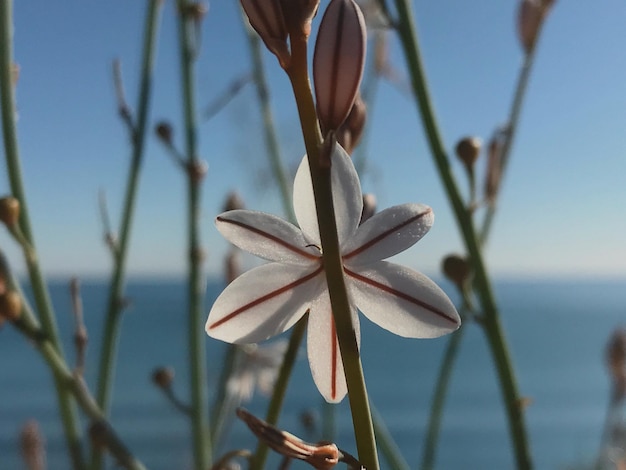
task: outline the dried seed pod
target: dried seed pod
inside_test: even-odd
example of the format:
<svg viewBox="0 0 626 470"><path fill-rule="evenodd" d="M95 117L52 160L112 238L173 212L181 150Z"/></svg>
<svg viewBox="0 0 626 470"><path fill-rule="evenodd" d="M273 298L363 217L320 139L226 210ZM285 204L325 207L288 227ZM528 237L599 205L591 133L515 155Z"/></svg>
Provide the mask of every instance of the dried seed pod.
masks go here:
<svg viewBox="0 0 626 470"><path fill-rule="evenodd" d="M170 123L166 121L159 121L155 127L155 132L158 138L164 143L169 146L172 146L173 129Z"/></svg>
<svg viewBox="0 0 626 470"><path fill-rule="evenodd" d="M226 200L223 207L223 212L225 212L233 210L244 209L245 205L243 200L239 193L235 191L231 191L227 196Z"/></svg>
<svg viewBox="0 0 626 470"><path fill-rule="evenodd" d="M445 257L442 264L442 270L445 276L457 285L461 289L470 277L471 271L471 267L465 258L459 255L452 254Z"/></svg>
<svg viewBox="0 0 626 470"><path fill-rule="evenodd" d="M477 160L479 156L482 145L481 139L477 137L472 137L468 136L459 140L456 146L456 153L460 161L469 169L471 169Z"/></svg>
<svg viewBox="0 0 626 470"><path fill-rule="evenodd" d="M547 13L554 0L522 0L519 5L518 12L517 23L518 35L520 43L526 54L530 53L534 47L541 25L544 20Z"/></svg>
<svg viewBox="0 0 626 470"><path fill-rule="evenodd" d="M18 223L20 212L20 205L19 200L11 196L7 196L0 198L0 220L9 227L13 226Z"/></svg>
<svg viewBox="0 0 626 470"><path fill-rule="evenodd" d="M331 0L320 25L315 47L313 62L313 75L319 120L324 134L332 130L337 130L348 116L357 95L363 72L365 58L366 38L365 22L359 7L353 0Z"/></svg>
<svg viewBox="0 0 626 470"><path fill-rule="evenodd" d="M620 400L626 397L626 329L622 328L617 328L612 334L606 348L606 360L610 375L613 382L613 395L615 400Z"/></svg>
<svg viewBox="0 0 626 470"><path fill-rule="evenodd" d="M496 200L501 178L502 162L502 143L499 132L492 139L489 144L487 165L485 181L485 199L489 204L494 205Z"/></svg>
<svg viewBox="0 0 626 470"><path fill-rule="evenodd" d="M257 32L269 50L276 55L280 63L283 68L287 67L290 59L290 54L287 43L287 39L288 33L284 18L280 0L241 0L241 4L252 28Z"/></svg>

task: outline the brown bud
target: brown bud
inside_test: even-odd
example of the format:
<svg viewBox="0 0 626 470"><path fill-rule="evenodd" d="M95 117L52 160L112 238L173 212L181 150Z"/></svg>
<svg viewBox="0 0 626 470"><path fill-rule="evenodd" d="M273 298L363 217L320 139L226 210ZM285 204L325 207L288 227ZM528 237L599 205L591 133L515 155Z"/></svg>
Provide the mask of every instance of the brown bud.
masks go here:
<svg viewBox="0 0 626 470"><path fill-rule="evenodd" d="M19 319L21 315L22 311L22 300L20 295L15 291L8 291L0 296L0 316L10 321L15 321Z"/></svg>
<svg viewBox="0 0 626 470"><path fill-rule="evenodd" d="M313 75L319 120L324 134L329 131L338 129L349 114L357 94L362 77L365 58L366 36L364 19L359 7L353 0L331 0L321 22L316 42L313 63Z"/></svg>
<svg viewBox="0 0 626 470"><path fill-rule="evenodd" d="M500 183L502 170L502 143L501 134L499 131L492 139L489 144L487 165L485 181L485 198L490 205L495 204Z"/></svg>
<svg viewBox="0 0 626 470"><path fill-rule="evenodd" d="M463 137L457 144L456 149L456 153L458 157L464 164L468 169L471 169L478 158L481 150L482 142L480 138L476 137Z"/></svg>
<svg viewBox="0 0 626 470"><path fill-rule="evenodd" d="M366 106L359 93L358 93L352 106L351 110L346 119L340 127L336 134L339 144L345 149L348 154L352 154L353 150L358 144L364 129L367 115Z"/></svg>
<svg viewBox="0 0 626 470"><path fill-rule="evenodd" d="M375 214L377 206L377 202L375 194L367 193L369 194L363 194L363 207L360 224L364 223L368 219Z"/></svg>
<svg viewBox="0 0 626 470"><path fill-rule="evenodd" d="M227 284L229 284L233 281L239 276L241 272L240 259L238 251L234 250L231 250L226 257L225 262L225 279Z"/></svg>
<svg viewBox="0 0 626 470"><path fill-rule="evenodd" d="M19 200L11 196L6 196L1 198L0 199L0 220L4 223L9 227L13 227L18 222L20 213L20 205Z"/></svg>
<svg viewBox="0 0 626 470"><path fill-rule="evenodd" d="M166 121L160 121L155 128L155 132L158 138L163 141L166 145L171 146L172 144L173 131L172 127L170 123Z"/></svg>
<svg viewBox="0 0 626 470"><path fill-rule="evenodd" d="M241 4L252 28L257 32L269 50L276 55L283 69L288 66L290 59L290 54L287 43L287 38L288 34L281 6L280 0L241 0Z"/></svg>
<svg viewBox="0 0 626 470"><path fill-rule="evenodd" d="M228 195L224 204L223 209L224 212L232 210L244 209L245 205L239 193L235 191L231 191Z"/></svg>
<svg viewBox="0 0 626 470"><path fill-rule="evenodd" d="M310 35L312 18L313 19L317 13L319 6L319 0L281 0L281 4L286 26L291 35L298 34L307 39Z"/></svg>
<svg viewBox="0 0 626 470"><path fill-rule="evenodd" d="M622 398L626 396L626 329L621 328L615 330L612 334L606 348L606 360L610 375L613 381L614 395L617 398Z"/></svg>
<svg viewBox="0 0 626 470"><path fill-rule="evenodd" d="M104 449L107 447L110 430L109 429L109 425L103 420L98 420L91 423L88 429L88 433L92 443L94 447L100 449Z"/></svg>
<svg viewBox="0 0 626 470"><path fill-rule="evenodd" d="M24 424L20 432L20 444L22 456L28 470L45 470L46 466L45 440L40 430L39 425L36 420L30 420Z"/></svg>
<svg viewBox="0 0 626 470"><path fill-rule="evenodd" d="M453 254L445 257L442 264L442 270L445 276L457 285L461 290L465 283L469 278L471 273L471 268L466 259L458 255Z"/></svg>
<svg viewBox="0 0 626 470"><path fill-rule="evenodd" d="M526 54L530 53L534 47L541 25L544 20L547 13L553 2L552 0L521 0L518 11L517 23L519 40Z"/></svg>
<svg viewBox="0 0 626 470"><path fill-rule="evenodd" d="M165 389L170 387L174 379L175 373L174 369L171 367L159 367L154 370L152 374L152 380L154 384L161 388Z"/></svg>
<svg viewBox="0 0 626 470"><path fill-rule="evenodd" d="M194 160L188 167L188 171L190 175L193 182L198 183L202 181L206 175L208 171L208 163L203 160Z"/></svg>

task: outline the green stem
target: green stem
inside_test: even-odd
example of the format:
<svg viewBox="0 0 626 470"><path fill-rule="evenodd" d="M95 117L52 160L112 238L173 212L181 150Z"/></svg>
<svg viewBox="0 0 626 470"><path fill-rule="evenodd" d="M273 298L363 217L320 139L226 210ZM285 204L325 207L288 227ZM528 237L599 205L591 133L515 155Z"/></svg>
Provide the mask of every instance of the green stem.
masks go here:
<svg viewBox="0 0 626 470"><path fill-rule="evenodd" d="M127 254L142 161L143 160L149 102L152 83L152 75L154 63L154 51L156 43L156 37L161 1L157 0L151 0L149 4L146 20L142 69L137 122L135 126L131 131L133 146L129 175L127 181L121 225L116 253L115 264L110 285L104 329L103 345L100 358L98 384L98 402L104 411L108 414L115 364L115 353L117 344L123 301L123 292Z"/></svg>
<svg viewBox="0 0 626 470"><path fill-rule="evenodd" d="M188 252L189 256L188 275L188 345L189 351L191 428L195 469L206 470L211 462L211 445L209 437L206 364L203 321L204 316L203 305L205 284L202 274L203 255L200 240L199 222L202 172L202 163L198 156L197 131L197 122L195 104L195 96L194 69L197 44L194 27L199 27L189 12L189 3L185 0L178 0L178 23L183 110L185 149L187 165L188 187Z"/></svg>
<svg viewBox="0 0 626 470"><path fill-rule="evenodd" d="M109 412L116 360L117 345L120 331L123 302L126 261L136 198L139 184L139 176L144 154L144 148L147 134L148 116L152 85L158 27L162 3L162 0L151 0L148 4L145 21L142 60L136 123L130 131L132 139L132 154L124 201L119 240L115 253L114 266L110 283L103 337L98 370L97 401L106 416ZM94 449L92 456L92 468L97 469L102 467L101 453Z"/></svg>
<svg viewBox="0 0 626 470"><path fill-rule="evenodd" d="M378 442L380 446L381 452L387 461L390 470L409 470L410 468L403 456L402 453L394 440L383 419L373 405L371 404L374 427Z"/></svg>
<svg viewBox="0 0 626 470"><path fill-rule="evenodd" d="M485 331L497 371L503 396L518 469L528 469L532 467L523 412L519 404L519 394L512 364L491 286L483 261L478 240L471 215L465 208L461 196L450 169L449 161L440 135L431 103L421 60L410 0L395 0L398 16L398 30L411 77L411 81L430 147L436 166L445 188L472 263L477 293L485 316Z"/></svg>
<svg viewBox="0 0 626 470"><path fill-rule="evenodd" d="M340 350L344 367L359 459L368 470L377 470L379 466L373 426L357 341L351 317L351 308L346 289L331 190L330 167L321 167L320 162L320 152L322 141L314 103L307 72L307 43L306 38L291 35L291 62L287 71L292 84L297 105L311 173L321 239L324 267Z"/></svg>
<svg viewBox="0 0 626 470"><path fill-rule="evenodd" d="M14 64L13 51L12 0L0 1L0 93L5 155L11 192L20 203L19 227L28 245L23 245L24 255L38 313L45 333L50 339L52 346L62 358L62 346L59 340L55 317L43 275L35 255L36 250L28 213L28 208L21 170L16 124L16 111L12 68ZM86 469L82 454L81 433L75 406L64 384L55 377L54 382L60 414L73 468L79 470Z"/></svg>
<svg viewBox="0 0 626 470"><path fill-rule="evenodd" d="M290 376L297 357L297 354L306 329L307 320L306 316L297 322L293 329L289 342L288 348L286 352L275 384L274 389L265 420L272 425L276 425L281 410ZM258 445L250 464L250 470L260 470L264 468L268 452L268 446L259 440Z"/></svg>
<svg viewBox="0 0 626 470"><path fill-rule="evenodd" d="M440 367L435 389L430 410L427 435L424 445L424 451L422 457L422 461L420 466L421 470L430 470L434 467L435 455L440 428L444 405L446 400L448 387L461 341L468 326L463 324L462 327L451 335L447 343L442 363Z"/></svg>
<svg viewBox="0 0 626 470"><path fill-rule="evenodd" d="M255 86L263 120L264 136L268 155L273 173L280 190L284 213L293 222L295 218L291 202L291 194L286 172L282 162L277 134L274 123L270 104L269 89L264 69L260 40L256 32L246 26L246 32L252 57L253 70L253 74Z"/></svg>

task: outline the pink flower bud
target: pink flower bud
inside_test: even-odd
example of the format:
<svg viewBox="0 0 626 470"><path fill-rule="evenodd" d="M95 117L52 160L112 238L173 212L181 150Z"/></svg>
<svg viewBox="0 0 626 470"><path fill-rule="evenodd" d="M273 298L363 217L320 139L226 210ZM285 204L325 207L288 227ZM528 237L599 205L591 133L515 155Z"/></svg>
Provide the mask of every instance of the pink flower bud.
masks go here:
<svg viewBox="0 0 626 470"><path fill-rule="evenodd" d="M313 74L318 114L322 129L324 133L330 130L337 130L349 114L358 91L362 76L365 58L366 35L364 18L359 8L353 0L331 0L322 20L319 30L315 48L313 63Z"/></svg>
<svg viewBox="0 0 626 470"><path fill-rule="evenodd" d="M253 29L257 32L269 50L277 56L281 66L286 67L289 62L290 56L289 50L287 44L287 39L288 33L281 7L280 0L241 0L241 4Z"/></svg>

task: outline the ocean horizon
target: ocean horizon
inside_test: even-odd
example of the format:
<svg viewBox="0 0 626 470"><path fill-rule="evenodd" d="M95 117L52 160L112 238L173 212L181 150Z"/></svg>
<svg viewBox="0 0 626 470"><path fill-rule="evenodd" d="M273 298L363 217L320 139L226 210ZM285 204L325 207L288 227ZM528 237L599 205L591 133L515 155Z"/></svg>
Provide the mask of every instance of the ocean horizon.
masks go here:
<svg viewBox="0 0 626 470"><path fill-rule="evenodd" d="M498 279L494 286L522 394L529 399L526 415L534 464L536 469L558 469L593 462L598 452L610 389L604 358L606 344L613 329L626 326L626 279L549 279L519 277ZM126 291L132 305L124 315L120 340L111 421L121 437L150 470L190 468L190 443L187 420L162 395L149 379L154 368L163 365L176 368L175 391L183 400L187 397L185 288L183 279L130 278ZM483 333L478 325L468 322L449 391L443 423L436 468L505 469L514 467L511 446L497 379ZM361 316L363 366L370 396L412 469L419 465L434 383L447 339L417 340L400 338L380 328ZM31 418L37 420L46 438L48 469L69 469L50 374L37 351L8 324L0 332L0 470L23 469L17 436L22 425ZM299 418L304 411L319 417L322 400L312 381L306 355L302 350L289 386L279 426L306 439L308 435ZM89 277L81 281L85 320L89 335L85 377L92 390L95 382L100 331L107 292L106 281ZM74 365L73 330L68 280L57 277L49 284L69 365ZM350 452L355 452L348 404L346 399L337 408L336 444ZM242 424L235 421L223 448L254 448L255 440ZM217 381L224 344L206 337L209 381ZM258 394L245 407L263 417L268 398ZM222 282L210 281L207 290L206 311L222 287ZM449 283L441 283L456 301Z"/></svg>

